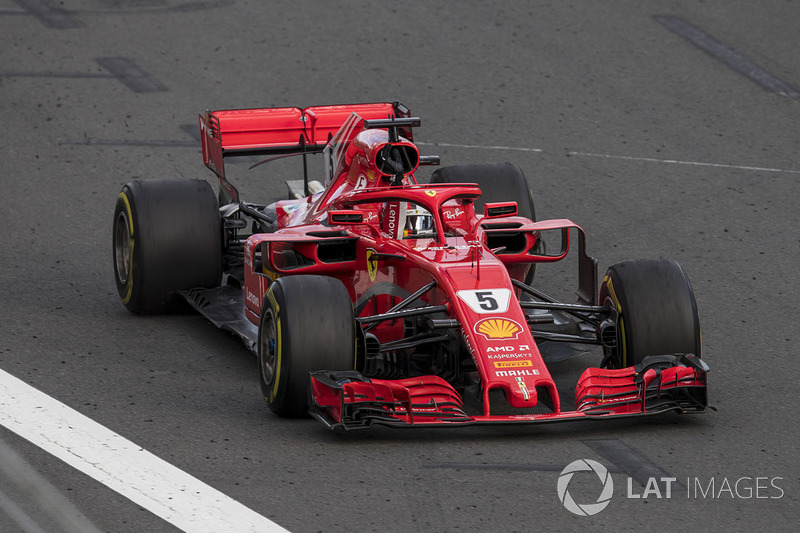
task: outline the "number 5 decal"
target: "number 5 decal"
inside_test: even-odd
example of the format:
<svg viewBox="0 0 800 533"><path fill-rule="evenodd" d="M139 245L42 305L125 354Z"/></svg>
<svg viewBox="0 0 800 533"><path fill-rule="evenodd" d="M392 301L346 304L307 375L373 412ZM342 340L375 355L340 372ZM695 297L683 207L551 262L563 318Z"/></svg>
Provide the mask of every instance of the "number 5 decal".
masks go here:
<svg viewBox="0 0 800 533"><path fill-rule="evenodd" d="M502 313L507 312L511 293L509 289L500 288L496 289L474 290L463 290L457 292L458 297L470 307L474 312L479 314L498 313Z"/></svg>
<svg viewBox="0 0 800 533"><path fill-rule="evenodd" d="M480 292L475 292L480 308L486 311L498 311L498 304L491 291L478 291Z"/></svg>

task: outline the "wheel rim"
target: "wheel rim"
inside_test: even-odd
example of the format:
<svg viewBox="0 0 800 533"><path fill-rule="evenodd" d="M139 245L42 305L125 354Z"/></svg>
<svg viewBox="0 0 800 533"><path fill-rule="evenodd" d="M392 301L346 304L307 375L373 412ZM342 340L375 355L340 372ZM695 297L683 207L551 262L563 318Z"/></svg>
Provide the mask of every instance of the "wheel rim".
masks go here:
<svg viewBox="0 0 800 533"><path fill-rule="evenodd" d="M260 355L261 371L265 384L271 384L275 373L276 358L277 338L277 332L274 317L271 309L267 309L262 320Z"/></svg>
<svg viewBox="0 0 800 533"><path fill-rule="evenodd" d="M129 221L127 215L124 211L120 211L115 224L114 243L115 264L118 279L121 285L126 285L129 280L132 261L131 254L132 247Z"/></svg>

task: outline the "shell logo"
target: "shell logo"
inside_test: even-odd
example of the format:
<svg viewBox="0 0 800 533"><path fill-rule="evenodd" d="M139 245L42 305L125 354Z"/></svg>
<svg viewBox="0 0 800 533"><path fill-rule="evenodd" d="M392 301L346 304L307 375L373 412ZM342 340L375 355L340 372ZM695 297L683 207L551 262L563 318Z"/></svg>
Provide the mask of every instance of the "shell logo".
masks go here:
<svg viewBox="0 0 800 533"><path fill-rule="evenodd" d="M513 320L501 318L486 318L475 324L475 332L481 334L488 340L511 339L516 339L522 328Z"/></svg>

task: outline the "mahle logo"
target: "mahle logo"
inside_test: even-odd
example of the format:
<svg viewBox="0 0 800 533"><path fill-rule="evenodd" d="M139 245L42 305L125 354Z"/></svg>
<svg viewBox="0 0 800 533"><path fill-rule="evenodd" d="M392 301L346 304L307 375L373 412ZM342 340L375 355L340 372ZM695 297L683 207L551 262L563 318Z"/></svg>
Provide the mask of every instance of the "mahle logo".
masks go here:
<svg viewBox="0 0 800 533"><path fill-rule="evenodd" d="M598 462L588 459L579 459L567 465L561 473L557 485L557 490L560 501L568 511L580 516L592 516L602 511L610 502L613 492L613 479L604 466ZM570 494L568 487L576 472L595 472L602 486L600 493L595 503L577 503Z"/></svg>

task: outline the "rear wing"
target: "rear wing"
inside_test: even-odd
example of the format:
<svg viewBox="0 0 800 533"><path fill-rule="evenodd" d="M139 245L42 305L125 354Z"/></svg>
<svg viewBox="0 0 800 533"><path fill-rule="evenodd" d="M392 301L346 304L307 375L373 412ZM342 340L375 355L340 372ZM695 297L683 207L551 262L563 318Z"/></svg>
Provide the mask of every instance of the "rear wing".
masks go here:
<svg viewBox="0 0 800 533"><path fill-rule="evenodd" d="M238 191L225 179L224 158L231 156L275 155L294 153L311 153L321 151L330 138L354 112L366 120L385 119L391 117L404 118L410 116L410 110L398 102L307 107L303 109L294 107L209 111L199 116L204 164L218 176L222 188L232 201L238 201ZM403 135L412 140L411 127L403 129Z"/></svg>

